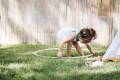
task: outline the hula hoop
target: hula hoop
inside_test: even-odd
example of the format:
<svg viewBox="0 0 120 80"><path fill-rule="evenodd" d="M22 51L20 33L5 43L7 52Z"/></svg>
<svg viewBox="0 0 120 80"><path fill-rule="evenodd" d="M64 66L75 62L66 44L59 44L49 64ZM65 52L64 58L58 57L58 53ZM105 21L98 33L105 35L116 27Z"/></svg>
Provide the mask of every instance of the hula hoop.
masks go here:
<svg viewBox="0 0 120 80"><path fill-rule="evenodd" d="M32 53L33 55L39 57L46 58L59 59L59 58L62 59L60 58L66 59L70 59L71 58L72 59L83 58L92 56L93 54L88 55L84 56L71 57L52 57L40 55L39 56L38 52L41 53L45 51L52 50L59 50L59 48L46 48L48 49L44 49L36 51ZM76 48L71 48L74 49ZM66 49L65 47L64 49Z"/></svg>

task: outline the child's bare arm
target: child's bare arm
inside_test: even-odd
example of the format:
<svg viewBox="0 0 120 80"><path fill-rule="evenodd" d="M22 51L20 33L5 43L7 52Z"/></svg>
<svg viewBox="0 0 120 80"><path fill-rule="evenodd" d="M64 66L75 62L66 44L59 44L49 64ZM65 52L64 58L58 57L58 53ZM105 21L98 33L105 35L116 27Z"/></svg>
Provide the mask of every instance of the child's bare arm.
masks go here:
<svg viewBox="0 0 120 80"><path fill-rule="evenodd" d="M92 50L89 44L87 43L85 44L88 49L92 55L93 54L95 57L96 55L96 53L92 51Z"/></svg>

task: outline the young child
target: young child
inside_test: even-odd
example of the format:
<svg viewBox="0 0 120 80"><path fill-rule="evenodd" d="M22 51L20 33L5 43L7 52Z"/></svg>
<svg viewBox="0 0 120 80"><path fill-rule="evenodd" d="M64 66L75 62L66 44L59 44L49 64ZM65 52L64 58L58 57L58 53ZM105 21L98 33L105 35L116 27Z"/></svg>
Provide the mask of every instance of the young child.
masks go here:
<svg viewBox="0 0 120 80"><path fill-rule="evenodd" d="M57 55L58 57L62 57L63 50L62 52L62 50L64 46L64 44L67 44L67 56L70 56L71 54L71 53L72 46L73 44L76 49L79 55L82 55L81 49L78 43L80 41L82 43L84 43L89 50L91 54L95 55L95 53L93 53L89 44L92 40L96 39L96 31L94 29L90 28L84 28L80 30L74 28L66 27L64 28L63 28L58 31L57 38L59 40L57 40L59 43L59 49Z"/></svg>

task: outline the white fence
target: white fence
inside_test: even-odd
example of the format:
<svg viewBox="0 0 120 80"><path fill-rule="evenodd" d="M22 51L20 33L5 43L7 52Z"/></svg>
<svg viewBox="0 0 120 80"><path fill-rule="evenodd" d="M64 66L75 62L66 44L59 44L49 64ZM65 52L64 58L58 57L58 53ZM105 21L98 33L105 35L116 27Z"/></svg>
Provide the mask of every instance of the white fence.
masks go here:
<svg viewBox="0 0 120 80"><path fill-rule="evenodd" d="M108 45L111 41L119 26L120 17L119 8L120 4L120 0L0 0L0 17L1 15L0 22L0 44L11 44L28 43L32 43L32 44L36 43L51 44L55 44L56 42L56 34L59 29L59 28L68 26L73 27L79 28L80 27L90 27L94 28L97 32L98 36L96 40L92 43L97 43L103 45Z"/></svg>

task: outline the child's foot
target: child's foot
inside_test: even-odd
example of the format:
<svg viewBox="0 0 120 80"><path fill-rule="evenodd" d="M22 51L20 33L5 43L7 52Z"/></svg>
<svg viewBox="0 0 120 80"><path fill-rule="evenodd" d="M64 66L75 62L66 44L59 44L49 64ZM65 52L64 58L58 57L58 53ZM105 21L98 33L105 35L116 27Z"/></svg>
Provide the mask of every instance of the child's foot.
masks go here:
<svg viewBox="0 0 120 80"><path fill-rule="evenodd" d="M78 54L80 56L84 56L84 53L82 52Z"/></svg>
<svg viewBox="0 0 120 80"><path fill-rule="evenodd" d="M62 52L59 51L57 54L57 57L62 57Z"/></svg>

